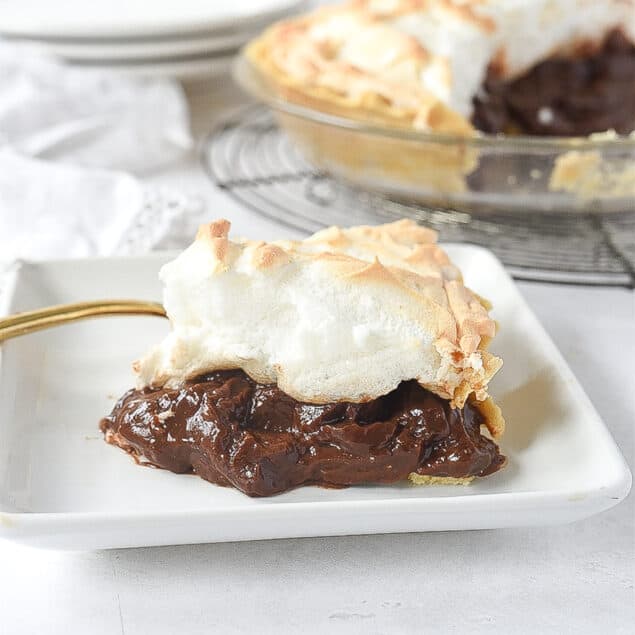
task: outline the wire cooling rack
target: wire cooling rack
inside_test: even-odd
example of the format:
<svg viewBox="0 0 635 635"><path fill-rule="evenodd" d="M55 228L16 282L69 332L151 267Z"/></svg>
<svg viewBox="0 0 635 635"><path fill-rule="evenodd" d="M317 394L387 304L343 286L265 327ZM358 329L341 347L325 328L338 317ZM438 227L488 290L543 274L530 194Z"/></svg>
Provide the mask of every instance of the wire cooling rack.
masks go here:
<svg viewBox="0 0 635 635"><path fill-rule="evenodd" d="M392 199L378 194L354 189L315 169L305 161L265 107L252 105L229 112L203 143L202 160L204 168L215 184L239 201L262 215L302 231L311 232L333 224L347 225L391 220L410 217L439 231L441 241L466 242L487 247L498 256L515 278L564 283L635 287L635 213L606 215L536 213L518 214L491 213L477 214L427 208L413 202Z"/></svg>

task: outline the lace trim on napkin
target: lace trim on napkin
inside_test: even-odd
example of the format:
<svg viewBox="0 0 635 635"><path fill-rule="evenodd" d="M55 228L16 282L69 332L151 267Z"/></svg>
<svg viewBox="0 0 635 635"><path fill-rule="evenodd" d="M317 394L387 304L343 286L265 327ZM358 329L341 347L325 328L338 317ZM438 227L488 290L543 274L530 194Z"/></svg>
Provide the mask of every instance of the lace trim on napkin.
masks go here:
<svg viewBox="0 0 635 635"><path fill-rule="evenodd" d="M200 198L188 196L168 188L149 188L144 190L142 205L113 253L119 255L132 255L145 253L149 251L183 248L189 243L197 228L203 221L204 204Z"/></svg>

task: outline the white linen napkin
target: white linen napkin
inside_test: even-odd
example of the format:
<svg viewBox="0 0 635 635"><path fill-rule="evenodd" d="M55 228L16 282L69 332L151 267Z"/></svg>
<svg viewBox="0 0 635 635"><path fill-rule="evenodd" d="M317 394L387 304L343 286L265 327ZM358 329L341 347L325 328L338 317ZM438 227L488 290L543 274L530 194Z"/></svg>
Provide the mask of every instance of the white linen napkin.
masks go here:
<svg viewBox="0 0 635 635"><path fill-rule="evenodd" d="M121 172L82 168L24 157L8 149L0 150L0 261L9 262L16 259L31 259L64 258L144 252L156 248L166 248L187 243L201 220L202 204L199 199L188 197L170 190L144 187L136 178Z"/></svg>
<svg viewBox="0 0 635 635"><path fill-rule="evenodd" d="M133 78L118 73L89 68L73 67L51 57L35 46L0 41L0 145L8 145L23 154L87 166L118 169L143 173L177 160L192 147L187 103L181 86L174 80Z"/></svg>

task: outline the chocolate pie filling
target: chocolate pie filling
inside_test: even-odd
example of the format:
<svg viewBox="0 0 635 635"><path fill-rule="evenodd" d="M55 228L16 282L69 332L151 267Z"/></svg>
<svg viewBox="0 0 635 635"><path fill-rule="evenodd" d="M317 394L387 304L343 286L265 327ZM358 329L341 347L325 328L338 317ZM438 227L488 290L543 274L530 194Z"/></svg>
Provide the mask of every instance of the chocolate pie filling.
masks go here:
<svg viewBox="0 0 635 635"><path fill-rule="evenodd" d="M510 82L497 79L496 69L492 68L480 93L474 100L474 111L472 122L477 129L490 133L519 133L550 136L585 136L591 133L613 129L622 134L629 134L635 127L635 47L618 29L609 35L600 49L589 55L582 54L575 58L552 58L537 65L522 77Z"/></svg>
<svg viewBox="0 0 635 635"><path fill-rule="evenodd" d="M257 383L240 370L213 372L190 382L180 389L152 388L128 391L99 425L108 442L121 447L142 462L179 473L194 473L211 482L226 486L234 486L250 496L267 496L308 484L339 487L366 482L385 483L406 479L411 472L429 476L450 477L484 476L499 470L506 462L495 443L481 434L482 415L470 404L461 409L452 409L447 401L424 389L415 381L404 382L388 395L362 404L341 402L317 405L296 401L273 385Z"/></svg>

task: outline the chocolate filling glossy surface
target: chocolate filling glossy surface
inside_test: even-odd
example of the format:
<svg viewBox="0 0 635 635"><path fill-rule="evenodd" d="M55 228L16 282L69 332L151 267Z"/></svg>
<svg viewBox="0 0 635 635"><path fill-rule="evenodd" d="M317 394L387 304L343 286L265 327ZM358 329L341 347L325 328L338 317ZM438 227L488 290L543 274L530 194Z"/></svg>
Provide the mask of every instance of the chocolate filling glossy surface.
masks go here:
<svg viewBox="0 0 635 635"><path fill-rule="evenodd" d="M362 404L340 402L322 405L298 402L273 385L258 384L240 370L214 372L190 382L178 390L158 389L131 390L120 399L109 416L101 421L100 427L108 442L120 446L140 461L179 473L194 473L211 482L236 488L251 496L267 496L306 484L339 487L367 482L387 483L405 479L412 471L422 475L455 477L484 476L501 468L505 461L495 443L481 434L482 415L471 405L460 410L450 408L448 402L424 389L416 381L405 382L388 395Z"/></svg>
<svg viewBox="0 0 635 635"><path fill-rule="evenodd" d="M572 58L552 58L540 63L520 78L507 82L498 79L495 68L491 70L481 91L474 101L473 123L477 129L490 133L518 133L549 136L582 136L611 129L623 134L630 133L635 127L635 46L619 31L614 31L607 38L599 50Z"/></svg>

